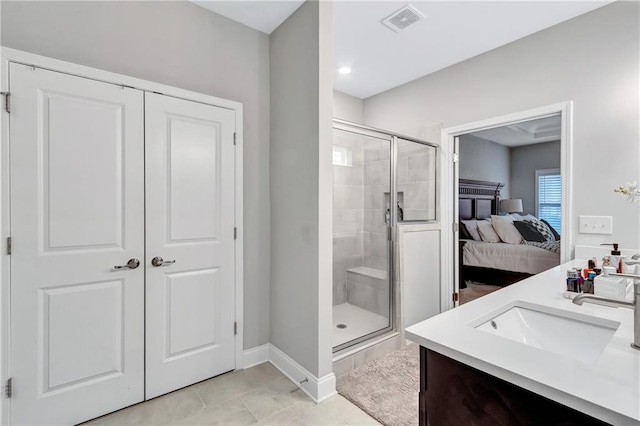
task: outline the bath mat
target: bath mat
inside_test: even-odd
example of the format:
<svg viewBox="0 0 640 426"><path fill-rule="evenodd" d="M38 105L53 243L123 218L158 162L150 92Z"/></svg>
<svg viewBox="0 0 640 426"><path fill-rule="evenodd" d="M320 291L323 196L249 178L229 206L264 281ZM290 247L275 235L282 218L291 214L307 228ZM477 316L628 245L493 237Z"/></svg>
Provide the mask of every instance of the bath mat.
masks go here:
<svg viewBox="0 0 640 426"><path fill-rule="evenodd" d="M419 359L419 346L413 343L403 348L395 351L382 358L371 361L337 379L337 392L353 403L385 426L411 426L418 425Z"/></svg>
<svg viewBox="0 0 640 426"><path fill-rule="evenodd" d="M466 281L467 287L468 288L460 289L460 296L459 300L461 305L469 302L492 292L500 289L504 287L502 287L488 284L474 283L470 281Z"/></svg>

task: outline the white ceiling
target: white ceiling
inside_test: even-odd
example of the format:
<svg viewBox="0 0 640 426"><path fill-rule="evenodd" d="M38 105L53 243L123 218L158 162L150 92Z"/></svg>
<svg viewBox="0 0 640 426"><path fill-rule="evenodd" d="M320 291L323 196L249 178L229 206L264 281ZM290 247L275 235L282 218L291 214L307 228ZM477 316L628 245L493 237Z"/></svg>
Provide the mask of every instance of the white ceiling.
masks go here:
<svg viewBox="0 0 640 426"><path fill-rule="evenodd" d="M527 121L471 133L471 135L499 144L510 147L522 146L546 142L559 141L561 129L561 117L558 115Z"/></svg>
<svg viewBox="0 0 640 426"><path fill-rule="evenodd" d="M190 1L226 17L260 31L269 34L274 30L302 4L305 0L282 0L278 1L268 0L228 0L224 1L216 0L190 0Z"/></svg>
<svg viewBox="0 0 640 426"><path fill-rule="evenodd" d="M363 99L447 67L605 5L613 0L527 1L483 1L477 0L455 1L410 1L333 0L334 55L334 89ZM211 1L199 0L194 2L229 18L269 34L304 2L298 0L280 1L267 0L257 1ZM426 16L397 34L380 24L383 19L409 2ZM337 69L348 65L353 71L348 75L337 74Z"/></svg>

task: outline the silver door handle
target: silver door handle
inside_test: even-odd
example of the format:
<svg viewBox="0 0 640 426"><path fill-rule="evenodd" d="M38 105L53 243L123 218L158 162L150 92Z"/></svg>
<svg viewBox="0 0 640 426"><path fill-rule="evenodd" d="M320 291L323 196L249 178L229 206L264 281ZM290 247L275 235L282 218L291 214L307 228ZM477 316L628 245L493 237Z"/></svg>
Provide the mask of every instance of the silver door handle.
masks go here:
<svg viewBox="0 0 640 426"><path fill-rule="evenodd" d="M172 264L176 262L175 260L170 260L166 261L161 258L163 257L154 257L151 262L153 266L159 267L160 266L164 266Z"/></svg>
<svg viewBox="0 0 640 426"><path fill-rule="evenodd" d="M118 270L123 269L135 269L140 265L140 261L139 260L135 258L131 258L125 265L118 265L114 266L114 269Z"/></svg>

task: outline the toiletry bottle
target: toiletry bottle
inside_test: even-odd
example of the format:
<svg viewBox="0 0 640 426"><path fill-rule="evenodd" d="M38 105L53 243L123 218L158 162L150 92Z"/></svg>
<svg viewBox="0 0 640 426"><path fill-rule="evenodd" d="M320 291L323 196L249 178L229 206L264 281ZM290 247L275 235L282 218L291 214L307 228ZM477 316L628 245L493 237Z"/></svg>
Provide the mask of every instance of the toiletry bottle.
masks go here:
<svg viewBox="0 0 640 426"><path fill-rule="evenodd" d="M399 202L397 202L397 209L398 221L402 221L404 220L403 215L403 210L400 206Z"/></svg>
<svg viewBox="0 0 640 426"><path fill-rule="evenodd" d="M593 286L593 281L588 279L586 280L585 280L583 288L583 293L593 294L594 289Z"/></svg>
<svg viewBox="0 0 640 426"><path fill-rule="evenodd" d="M617 267L618 273L627 273L625 263L626 256L622 255L618 257L618 269Z"/></svg>
<svg viewBox="0 0 640 426"><path fill-rule="evenodd" d="M583 270L583 277L585 280L587 279L590 272L592 272L595 267L596 263L595 262L595 258L593 259L588 260L588 267Z"/></svg>
<svg viewBox="0 0 640 426"><path fill-rule="evenodd" d="M583 293L588 293L593 294L594 292L594 280L596 276L595 271L594 273L593 271L588 273L588 277L587 278L584 282L583 291Z"/></svg>
<svg viewBox="0 0 640 426"><path fill-rule="evenodd" d="M610 265L616 268L617 273L624 273L624 260L625 256L622 256L620 251L618 250L619 244L617 243L608 243L606 244L600 244L602 245L613 246L613 249L611 251L610 261Z"/></svg>
<svg viewBox="0 0 640 426"><path fill-rule="evenodd" d="M582 270L579 268L575 268L578 283L577 284L578 288L578 292L582 292L583 290L584 283L584 279L582 275Z"/></svg>
<svg viewBox="0 0 640 426"><path fill-rule="evenodd" d="M575 270L570 270L568 271L567 272L567 280L566 278L567 286L567 291L572 292L579 292L578 278L577 273Z"/></svg>

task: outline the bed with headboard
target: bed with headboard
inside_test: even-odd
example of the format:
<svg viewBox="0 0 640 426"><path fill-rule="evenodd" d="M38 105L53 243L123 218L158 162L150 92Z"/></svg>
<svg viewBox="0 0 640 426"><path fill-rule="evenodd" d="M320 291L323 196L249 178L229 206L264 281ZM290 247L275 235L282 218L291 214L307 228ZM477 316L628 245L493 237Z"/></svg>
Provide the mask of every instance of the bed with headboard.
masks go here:
<svg viewBox="0 0 640 426"><path fill-rule="evenodd" d="M559 264L559 254L526 242L520 243L506 243L502 241L490 242L471 239L466 230L465 224L485 222L497 221L496 217L499 213L500 193L504 185L503 183L464 179L459 179L459 195L458 199L459 219L461 230L459 244L459 284L461 289L466 287L465 281L505 286L523 279Z"/></svg>

